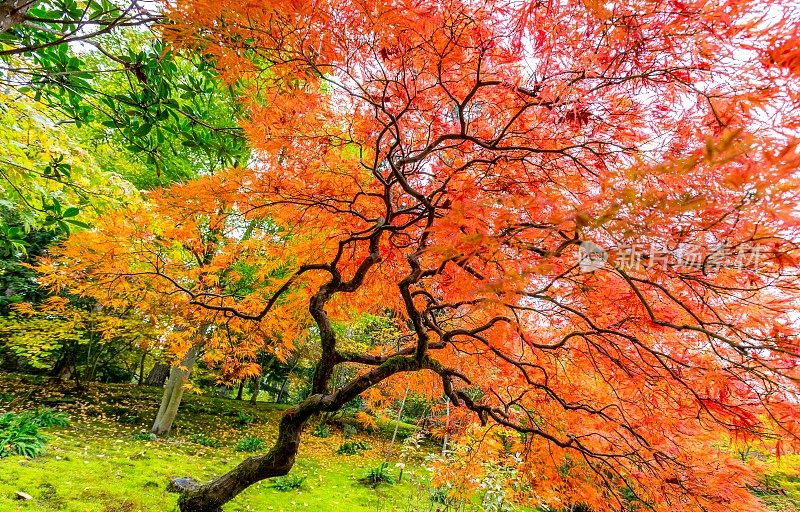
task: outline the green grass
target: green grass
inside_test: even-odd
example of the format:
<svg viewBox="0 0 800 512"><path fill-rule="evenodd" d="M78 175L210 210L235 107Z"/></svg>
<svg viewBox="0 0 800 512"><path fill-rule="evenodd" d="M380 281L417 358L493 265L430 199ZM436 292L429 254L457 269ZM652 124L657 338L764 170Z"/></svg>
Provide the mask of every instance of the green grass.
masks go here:
<svg viewBox="0 0 800 512"><path fill-rule="evenodd" d="M70 426L47 429L49 440L43 454L33 459L13 456L0 460L0 510L87 512L128 512L175 511L176 495L167 493L165 489L171 478L189 476L203 482L223 473L249 455L234 451L238 440L245 436L258 436L268 443L273 439L282 407L259 404L254 407L242 402L191 395L186 397L189 412L183 410L174 436L168 440L150 441L134 438L134 434L148 427L158 403L158 391L130 386L92 386L84 395L74 396L67 390L48 391L31 382L0 376L0 392L14 391L19 396L30 392L28 402L14 406L17 410L47 404L70 414ZM429 498L427 473L418 467L415 475L399 484L369 488L358 482L366 471L380 465L387 441L378 437L359 436L373 448L356 457L337 455L334 451L345 439L335 430L329 439L314 438L309 431L306 435L295 467L290 474L305 477L300 488L280 491L268 480L251 487L225 508L226 512L303 510L329 512L345 510L352 512L396 511L403 512L436 510ZM244 426L221 427L220 416L240 409L258 421ZM191 440L199 435L213 437L223 445L219 448L201 446ZM35 499L25 502L14 499L17 491L29 493ZM119 421L129 416L142 416L138 422Z"/></svg>

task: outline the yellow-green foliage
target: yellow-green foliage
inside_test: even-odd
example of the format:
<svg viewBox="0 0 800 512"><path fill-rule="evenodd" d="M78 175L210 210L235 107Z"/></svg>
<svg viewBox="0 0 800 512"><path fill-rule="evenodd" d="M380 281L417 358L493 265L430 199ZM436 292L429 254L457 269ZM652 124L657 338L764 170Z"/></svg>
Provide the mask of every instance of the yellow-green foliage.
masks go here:
<svg viewBox="0 0 800 512"><path fill-rule="evenodd" d="M142 319L134 316L119 315L115 311L96 307L91 309L77 307L62 297L51 297L35 308L27 303L15 304L15 312L7 316L0 316L0 340L4 341L6 347L25 360L30 367L46 369L52 367L62 347L67 344L92 346L95 356L99 357L104 349L113 343L119 343L129 346L134 346L152 340L154 336L152 330Z"/></svg>
<svg viewBox="0 0 800 512"><path fill-rule="evenodd" d="M116 173L101 169L88 152L68 136L66 130L47 117L47 111L24 94L18 93L0 92L0 146L3 150L0 159L0 196L4 210L14 211L25 226L52 225L60 220L74 227L91 219L93 213L115 205L125 197L128 202L137 195L135 190Z"/></svg>
<svg viewBox="0 0 800 512"><path fill-rule="evenodd" d="M4 338L6 346L12 350L16 355L23 357L31 367L45 369L52 367L57 353L63 344L82 342L83 333L74 329L69 325L56 318L40 317L25 317L13 314L7 317L0 317L0 337Z"/></svg>

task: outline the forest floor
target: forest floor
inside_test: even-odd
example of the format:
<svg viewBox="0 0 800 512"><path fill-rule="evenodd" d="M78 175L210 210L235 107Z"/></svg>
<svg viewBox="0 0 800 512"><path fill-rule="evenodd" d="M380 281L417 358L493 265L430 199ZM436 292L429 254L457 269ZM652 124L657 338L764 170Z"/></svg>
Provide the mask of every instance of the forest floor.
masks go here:
<svg viewBox="0 0 800 512"><path fill-rule="evenodd" d="M126 385L90 385L78 395L72 388L55 386L38 377L0 374L0 413L47 406L69 414L70 426L43 430L49 438L44 453L35 458L12 456L0 459L0 511L131 512L176 512L176 495L165 491L171 478L188 476L203 482L221 474L249 455L234 449L240 440L253 436L262 439L267 447L275 436L283 406L260 402L254 406L247 402L190 394L185 395L172 435L166 440L151 441L146 435L160 399L159 389ZM449 509L432 500L430 474L421 459L406 468L402 482L371 487L358 482L367 470L381 466L392 436L386 431L372 434L361 432L345 439L340 428L330 427L330 437L320 438L306 432L292 475L305 479L299 489L280 491L268 480L251 487L226 507L226 512L258 511L369 512L430 512ZM775 512L800 512L800 455L790 455L775 463L763 486L755 491ZM365 452L349 456L336 453L344 441L361 441L370 446ZM219 443L218 447L201 446L199 438ZM33 498L19 501L16 494L22 492ZM398 471L391 462L388 469L396 477ZM399 443L394 443L393 453L399 452ZM458 511L474 510L469 506Z"/></svg>
<svg viewBox="0 0 800 512"><path fill-rule="evenodd" d="M256 406L241 401L190 394L185 395L172 435L166 440L150 441L146 435L160 399L159 389L126 385L91 385L79 396L70 389L43 385L44 381L36 377L0 375L0 413L10 410L18 411L46 406L68 413L71 419L68 427L43 429L49 440L43 454L31 459L15 456L0 459L0 511L131 512L176 511L176 495L165 491L171 478L189 476L199 481L206 481L225 472L250 455L233 449L240 440L251 436L260 437L267 447L274 438L283 406L259 402ZM276 490L268 480L254 485L226 507L226 512L255 511L390 512L433 511L437 508L430 498L430 475L419 462L406 470L402 482L371 487L358 482L366 471L381 466L390 440L386 434L357 434L346 440L366 442L370 448L357 455L340 455L335 452L345 440L340 429L331 426L331 437L321 438L305 433L297 463L290 474L305 478L301 488L288 491ZM198 435L219 442L219 447L206 447L197 443ZM25 501L15 498L19 491L33 498ZM244 425L240 412L255 421ZM390 471L396 477L398 471L391 462ZM400 449L396 441L394 454Z"/></svg>

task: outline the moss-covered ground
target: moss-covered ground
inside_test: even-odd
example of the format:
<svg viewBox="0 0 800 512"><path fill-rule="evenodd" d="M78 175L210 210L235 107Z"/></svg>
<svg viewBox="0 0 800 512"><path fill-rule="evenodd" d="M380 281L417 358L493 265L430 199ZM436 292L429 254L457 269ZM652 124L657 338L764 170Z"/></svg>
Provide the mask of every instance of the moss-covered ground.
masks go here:
<svg viewBox="0 0 800 512"><path fill-rule="evenodd" d="M43 430L49 438L44 454L32 459L15 456L0 459L0 511L132 512L176 510L176 495L165 491L171 478L188 476L205 481L228 470L249 454L235 451L236 444L245 437L256 436L268 443L274 438L282 407L260 402L255 407L246 402L195 395L186 395L173 435L169 439L154 441L144 435L158 405L159 391L145 387L110 385L92 385L80 394L68 387L61 388L28 376L1 376L0 381L0 411L29 409L46 405L70 414L70 426ZM273 488L270 481L261 482L246 491L227 507L226 511L408 511L437 510L429 498L427 473L419 464L405 471L403 482L369 487L359 482L365 471L382 464L389 442L386 435L358 433L351 439L365 441L371 448L358 455L340 455L335 452L345 439L341 430L332 426L330 437L322 439L306 433L297 462L291 474L306 477L300 489L281 491ZM197 443L198 435L219 442L219 447L206 447ZM34 498L27 501L16 499L16 492L24 492Z"/></svg>

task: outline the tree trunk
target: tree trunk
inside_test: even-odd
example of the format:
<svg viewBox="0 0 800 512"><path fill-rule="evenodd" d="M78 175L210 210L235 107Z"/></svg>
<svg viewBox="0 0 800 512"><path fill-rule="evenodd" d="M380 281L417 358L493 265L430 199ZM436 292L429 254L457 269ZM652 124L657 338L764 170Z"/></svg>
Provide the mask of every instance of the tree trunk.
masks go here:
<svg viewBox="0 0 800 512"><path fill-rule="evenodd" d="M262 363L261 370L259 376L255 378L253 393L250 399L251 405L256 405L261 388L262 382L270 369L272 365L276 360L276 359L273 355L266 364Z"/></svg>
<svg viewBox="0 0 800 512"><path fill-rule="evenodd" d="M276 403L282 403L283 397L285 393L288 386L289 379L289 375L287 375L284 379L276 399Z"/></svg>
<svg viewBox="0 0 800 512"><path fill-rule="evenodd" d="M97 368L101 358L103 351L101 348L97 347L96 353L91 361L87 353L87 363L89 367L84 377L84 382L92 382L96 381Z"/></svg>
<svg viewBox="0 0 800 512"><path fill-rule="evenodd" d="M397 435L400 423L406 402L409 391L409 385L407 385L405 391L398 413L391 441L387 450L386 459L387 463L391 456L393 448Z"/></svg>
<svg viewBox="0 0 800 512"><path fill-rule="evenodd" d="M72 344L66 344L64 347L64 352L57 362L51 373L51 375L60 381L65 382L70 380L77 374L76 367L76 360L74 348Z"/></svg>
<svg viewBox="0 0 800 512"><path fill-rule="evenodd" d="M200 343L190 348L179 364L171 369L169 378L166 385L159 410L151 430L153 434L159 437L165 436L169 434L178 411L179 406L181 401L185 384L188 380L190 374L200 350Z"/></svg>
<svg viewBox="0 0 800 512"><path fill-rule="evenodd" d="M448 438L450 418L450 400L448 396L446 399L446 421L443 441L442 450L442 456L446 456L447 452Z"/></svg>
<svg viewBox="0 0 800 512"><path fill-rule="evenodd" d="M356 377L333 394L313 394L298 405L286 411L280 422L278 437L275 444L268 453L247 459L226 474L204 485L200 485L189 479L174 479L169 489L181 493L178 503L181 512L221 512L222 506L250 486L262 480L287 474L294 464L299 446L303 426L313 415L323 412L334 412L339 410L349 401L389 377L400 372L415 371L425 368L431 368L427 359L419 360L415 358L395 356L369 371Z"/></svg>
<svg viewBox="0 0 800 512"><path fill-rule="evenodd" d="M239 385L237 394L236 399L237 400L241 401L243 398L243 393L245 382L244 378L243 380L242 378Z"/></svg>
<svg viewBox="0 0 800 512"><path fill-rule="evenodd" d="M248 487L262 480L287 474L293 467L299 446L303 427L307 420L320 409L322 400L321 395L316 395L286 412L282 418L276 443L268 453L247 459L228 473L205 485L198 485L191 481L172 481L182 494L179 500L180 512L222 512L221 507Z"/></svg>
<svg viewBox="0 0 800 512"><path fill-rule="evenodd" d="M140 386L144 384L144 370L147 354L147 352L143 352L142 356L139 363L138 374L138 378L137 385Z"/></svg>
<svg viewBox="0 0 800 512"><path fill-rule="evenodd" d="M289 370L282 383L280 390L276 399L276 403L282 403L284 395L287 391L290 377L299 364L300 360L299 356L296 356L294 360L293 365Z"/></svg>
<svg viewBox="0 0 800 512"><path fill-rule="evenodd" d="M260 375L254 378L254 382L253 391L252 395L249 402L253 405L257 405L257 401L260 391L262 376Z"/></svg>
<svg viewBox="0 0 800 512"><path fill-rule="evenodd" d="M11 28L23 22L28 11L37 2L34 0L2 0L0 3L0 33L5 32Z"/></svg>
<svg viewBox="0 0 800 512"><path fill-rule="evenodd" d="M148 386L162 387L170 374L170 369L169 365L161 363L156 363L151 370L143 383Z"/></svg>

